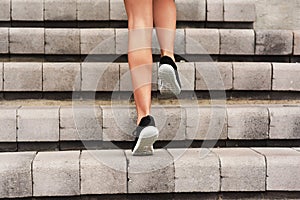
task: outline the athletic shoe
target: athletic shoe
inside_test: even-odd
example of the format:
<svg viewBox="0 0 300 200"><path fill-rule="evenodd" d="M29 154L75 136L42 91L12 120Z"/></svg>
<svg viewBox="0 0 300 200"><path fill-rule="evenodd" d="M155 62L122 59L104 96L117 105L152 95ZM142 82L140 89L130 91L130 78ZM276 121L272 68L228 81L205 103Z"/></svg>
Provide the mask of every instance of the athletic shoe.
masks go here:
<svg viewBox="0 0 300 200"><path fill-rule="evenodd" d="M142 118L139 124L134 132L136 137L132 151L133 155L136 156L153 155L154 150L153 147L154 142L157 140L159 132L157 128L155 126L155 122L153 117L149 115Z"/></svg>
<svg viewBox="0 0 300 200"><path fill-rule="evenodd" d="M181 85L179 77L177 70L177 67L175 63L171 58L167 56L162 56L159 63L158 73L159 81L159 89L161 94L164 95L179 95L181 91Z"/></svg>

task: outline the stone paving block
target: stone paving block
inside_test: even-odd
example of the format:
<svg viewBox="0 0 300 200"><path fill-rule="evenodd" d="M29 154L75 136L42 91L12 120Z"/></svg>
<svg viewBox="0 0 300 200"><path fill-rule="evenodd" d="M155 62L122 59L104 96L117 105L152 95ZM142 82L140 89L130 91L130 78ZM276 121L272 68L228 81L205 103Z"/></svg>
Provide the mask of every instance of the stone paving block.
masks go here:
<svg viewBox="0 0 300 200"><path fill-rule="evenodd" d="M21 108L17 110L17 142L46 142L59 141L59 107L52 106L50 107L42 107L26 106Z"/></svg>
<svg viewBox="0 0 300 200"><path fill-rule="evenodd" d="M91 21L98 20L109 20L109 0L77 0L77 19L80 20L93 20Z"/></svg>
<svg viewBox="0 0 300 200"><path fill-rule="evenodd" d="M0 28L0 53L2 53L6 54L10 51L8 50L9 48L9 41L8 37L9 33L9 29L4 27L2 28Z"/></svg>
<svg viewBox="0 0 300 200"><path fill-rule="evenodd" d="M79 163L80 151L56 151L52 152L39 152L33 162L33 196L65 196L80 195Z"/></svg>
<svg viewBox="0 0 300 200"><path fill-rule="evenodd" d="M128 162L128 193L171 193L175 191L175 170L172 157L167 151L163 149L158 149L160 150L155 150L154 155L150 157L146 156L132 156L131 150L125 150Z"/></svg>
<svg viewBox="0 0 300 200"><path fill-rule="evenodd" d="M218 156L217 156L208 149L167 149L173 157L175 169L175 192L218 192L220 189L220 171L219 167L220 165Z"/></svg>
<svg viewBox="0 0 300 200"><path fill-rule="evenodd" d="M5 153L0 153L0 194L1 198L13 198L32 197L32 177L31 164L37 152L17 152L9 153Z"/></svg>
<svg viewBox="0 0 300 200"><path fill-rule="evenodd" d="M8 0L4 0L6 1L0 1L0 21L10 21L11 7L11 2Z"/></svg>
<svg viewBox="0 0 300 200"><path fill-rule="evenodd" d="M264 155L265 155L267 165L266 190L279 191L300 191L300 175L299 171L300 161L300 153L293 149L289 148L254 148L252 149Z"/></svg>
<svg viewBox="0 0 300 200"><path fill-rule="evenodd" d="M80 36L81 54L115 54L116 50L115 34L115 30L113 29L109 29L105 28L107 29L81 29L80 32Z"/></svg>
<svg viewBox="0 0 300 200"><path fill-rule="evenodd" d="M182 91L194 91L195 89L195 63L193 62L189 62L185 63L183 62L179 62L181 63L177 63L179 76L181 84L181 87Z"/></svg>
<svg viewBox="0 0 300 200"><path fill-rule="evenodd" d="M175 0L177 11L177 20L182 21L205 21L206 17L206 1L204 0Z"/></svg>
<svg viewBox="0 0 300 200"><path fill-rule="evenodd" d="M300 55L300 30L298 31L294 31L294 51L293 49L294 55Z"/></svg>
<svg viewBox="0 0 300 200"><path fill-rule="evenodd" d="M65 63L61 62L63 63L43 63L43 91L79 91L80 89L81 74L80 63L73 63L67 62L69 63Z"/></svg>
<svg viewBox="0 0 300 200"><path fill-rule="evenodd" d="M269 121L269 117L267 108L256 106L243 107L235 106L231 106L227 108L228 120L228 139L241 139L245 140L254 139L267 139L268 137Z"/></svg>
<svg viewBox="0 0 300 200"><path fill-rule="evenodd" d="M298 63L273 63L273 81L272 90L279 91L300 91L300 82L299 78L300 74L300 64Z"/></svg>
<svg viewBox="0 0 300 200"><path fill-rule="evenodd" d="M254 0L224 0L224 20L234 22L234 21L243 22L254 22L256 19L256 11L255 4Z"/></svg>
<svg viewBox="0 0 300 200"><path fill-rule="evenodd" d="M288 106L284 106L282 107L269 107L270 117L270 129L269 138L272 139L300 139L300 107L293 106L289 107Z"/></svg>
<svg viewBox="0 0 300 200"><path fill-rule="evenodd" d="M127 54L128 52L128 29L122 28L117 28L116 30L115 28L116 38L116 54Z"/></svg>
<svg viewBox="0 0 300 200"><path fill-rule="evenodd" d="M223 54L230 54L235 55L233 54L248 55L253 55L254 53L254 46L255 40L254 31L252 30L246 30L232 29L234 30L226 29L219 29L221 38L220 44L221 43L220 49L220 53Z"/></svg>
<svg viewBox="0 0 300 200"><path fill-rule="evenodd" d="M45 29L45 53L48 54L80 54L80 34L79 29L73 28L63 29L59 28L53 29L48 28L50 29Z"/></svg>
<svg viewBox="0 0 300 200"><path fill-rule="evenodd" d="M44 49L44 28L25 28L21 27L23 28L9 28L9 45L10 53L21 54L44 54L45 50Z"/></svg>
<svg viewBox="0 0 300 200"><path fill-rule="evenodd" d="M127 193L127 162L125 154L123 150L96 150L92 151L82 151L80 162L81 182L81 194L119 194L117 193L123 194Z"/></svg>
<svg viewBox="0 0 300 200"><path fill-rule="evenodd" d="M124 1L122 0L112 0L114 1L110 1L110 20L127 20L126 9L125 11Z"/></svg>
<svg viewBox="0 0 300 200"><path fill-rule="evenodd" d="M8 63L4 63L4 91L42 91L42 63L26 62L6 62Z"/></svg>
<svg viewBox="0 0 300 200"><path fill-rule="evenodd" d="M226 62L198 62L200 63L195 63L196 67L196 80L195 82L196 86L196 90L229 90L233 88L233 74L232 63Z"/></svg>
<svg viewBox="0 0 300 200"><path fill-rule="evenodd" d="M208 1L207 2L207 21L224 21L224 13L223 15L224 9L224 4L223 0L210 0Z"/></svg>
<svg viewBox="0 0 300 200"><path fill-rule="evenodd" d="M217 29L195 29L187 28L189 29L185 29L186 33L186 53L189 54L219 54L219 52L220 46L219 48L220 43L219 30Z"/></svg>
<svg viewBox="0 0 300 200"><path fill-rule="evenodd" d="M271 90L272 68L271 63L250 63L245 62L241 63L233 63L233 89L236 90L265 90L269 91Z"/></svg>
<svg viewBox="0 0 300 200"><path fill-rule="evenodd" d="M93 62L84 62L86 63L82 63L82 83L81 90L86 91L119 91L119 64L117 63L113 63Z"/></svg>
<svg viewBox="0 0 300 200"><path fill-rule="evenodd" d="M259 55L288 55L292 54L293 50L293 35L292 31L284 30L256 30L256 54Z"/></svg>
<svg viewBox="0 0 300 200"><path fill-rule="evenodd" d="M199 106L193 105L195 106L189 106L185 108L187 117L186 132L188 140L210 140L227 139L227 115L225 107L213 107Z"/></svg>
<svg viewBox="0 0 300 200"><path fill-rule="evenodd" d="M16 130L17 132L16 126L17 128L16 121L16 109L18 108L8 107L0 107L0 141L3 142L16 142Z"/></svg>
<svg viewBox="0 0 300 200"><path fill-rule="evenodd" d="M38 0L11 0L11 4L12 8L11 13L12 20L27 21L43 21L44 19L44 1Z"/></svg>
<svg viewBox="0 0 300 200"><path fill-rule="evenodd" d="M0 91L3 91L3 87L4 83L3 83L4 69L4 63L2 62L0 62Z"/></svg>
<svg viewBox="0 0 300 200"><path fill-rule="evenodd" d="M264 157L258 153L254 151L249 148L226 148L218 149L220 148L215 148L211 150L218 155L221 163L221 191L225 191L227 192L232 191L236 191L240 192L245 191L265 191L266 177L266 165Z"/></svg>
<svg viewBox="0 0 300 200"><path fill-rule="evenodd" d="M100 107L96 106L81 106L73 105L75 106L61 107L60 110L60 141L84 140L102 140L102 112Z"/></svg>
<svg viewBox="0 0 300 200"><path fill-rule="evenodd" d="M44 16L45 20L55 21L62 20L76 20L77 18L77 12L76 14L77 6L77 0L63 0L65 1L57 0L44 0L44 5L45 9L44 13L45 17Z"/></svg>

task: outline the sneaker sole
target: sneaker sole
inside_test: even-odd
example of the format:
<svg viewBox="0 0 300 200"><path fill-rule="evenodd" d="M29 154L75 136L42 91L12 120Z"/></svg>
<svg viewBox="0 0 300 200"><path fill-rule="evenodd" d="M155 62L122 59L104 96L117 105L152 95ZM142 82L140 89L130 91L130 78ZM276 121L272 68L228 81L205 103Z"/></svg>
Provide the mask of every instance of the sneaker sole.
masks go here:
<svg viewBox="0 0 300 200"><path fill-rule="evenodd" d="M157 128L153 126L148 126L150 127L145 127L141 132L138 140L132 153L134 157L135 156L142 156L153 155L154 152L153 145L157 139L158 137L159 132Z"/></svg>
<svg viewBox="0 0 300 200"><path fill-rule="evenodd" d="M160 89L160 93L163 95L170 95L174 94L175 95L179 95L181 91L180 87L177 81L175 71L172 66L171 66L167 64L164 64L160 66L158 72L158 76L162 83L162 85Z"/></svg>

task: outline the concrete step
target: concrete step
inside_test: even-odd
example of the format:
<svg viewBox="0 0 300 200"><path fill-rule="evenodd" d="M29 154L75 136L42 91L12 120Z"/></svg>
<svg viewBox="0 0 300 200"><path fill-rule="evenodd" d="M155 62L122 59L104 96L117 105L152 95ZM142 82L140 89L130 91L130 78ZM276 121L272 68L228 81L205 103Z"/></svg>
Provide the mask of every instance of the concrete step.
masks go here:
<svg viewBox="0 0 300 200"><path fill-rule="evenodd" d="M148 194L163 193L167 194L205 192L239 192L300 191L300 175L299 171L300 159L300 148L214 148L210 149L204 148L194 149L165 149L155 150L154 155L146 157L132 157L130 150L95 150L73 151L37 152L0 153L0 177L0 198L42 197L75 197L81 195L106 194Z"/></svg>

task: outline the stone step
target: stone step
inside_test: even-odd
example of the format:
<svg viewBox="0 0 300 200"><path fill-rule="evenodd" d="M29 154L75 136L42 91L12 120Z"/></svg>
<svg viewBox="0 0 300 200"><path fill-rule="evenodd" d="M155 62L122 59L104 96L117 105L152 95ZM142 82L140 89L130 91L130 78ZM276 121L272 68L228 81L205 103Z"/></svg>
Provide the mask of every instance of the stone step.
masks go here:
<svg viewBox="0 0 300 200"><path fill-rule="evenodd" d="M42 197L61 197L85 195L106 194L150 194L161 193L174 194L178 193L231 192L256 192L283 191L300 191L300 175L299 171L300 159L300 148L197 148L195 149L160 149L155 151L153 156L141 157L134 157L129 150L91 150L77 151L33 152L0 153L0 177L0 198Z"/></svg>
<svg viewBox="0 0 300 200"><path fill-rule="evenodd" d="M127 53L127 40L128 30L125 28L27 28L13 28L0 28L0 41L2 44L0 48L0 54L22 55L22 54L45 55L88 55L92 54L109 55L121 55ZM271 55L300 55L300 31L278 30L257 30L235 29L217 29L181 28L176 30L175 53L182 55L213 55L258 55L262 56ZM153 53L158 54L160 53L155 31L153 31Z"/></svg>
<svg viewBox="0 0 300 200"><path fill-rule="evenodd" d="M131 78L128 63L88 62L0 62L0 92L8 93L9 92L70 92L74 91L79 92L95 91L100 92L117 92L132 91ZM225 91L272 91L283 92L292 91L290 92L300 91L300 63L285 63L225 62L177 62L179 74L182 84L182 90L191 92L202 91L212 91L216 90ZM158 91L158 77L157 73L158 63L153 63L153 76L152 80L153 86L153 91Z"/></svg>
<svg viewBox="0 0 300 200"><path fill-rule="evenodd" d="M46 21L98 21L121 20L127 20L126 13L123 0L63 0L65 1L57 0L28 0L24 1L14 0L2 0L0 4L0 21L37 21L41 22ZM237 22L254 22L256 17L255 6L254 0L215 0L211 1L201 0L176 0L177 10L177 19L180 21L204 21Z"/></svg>

